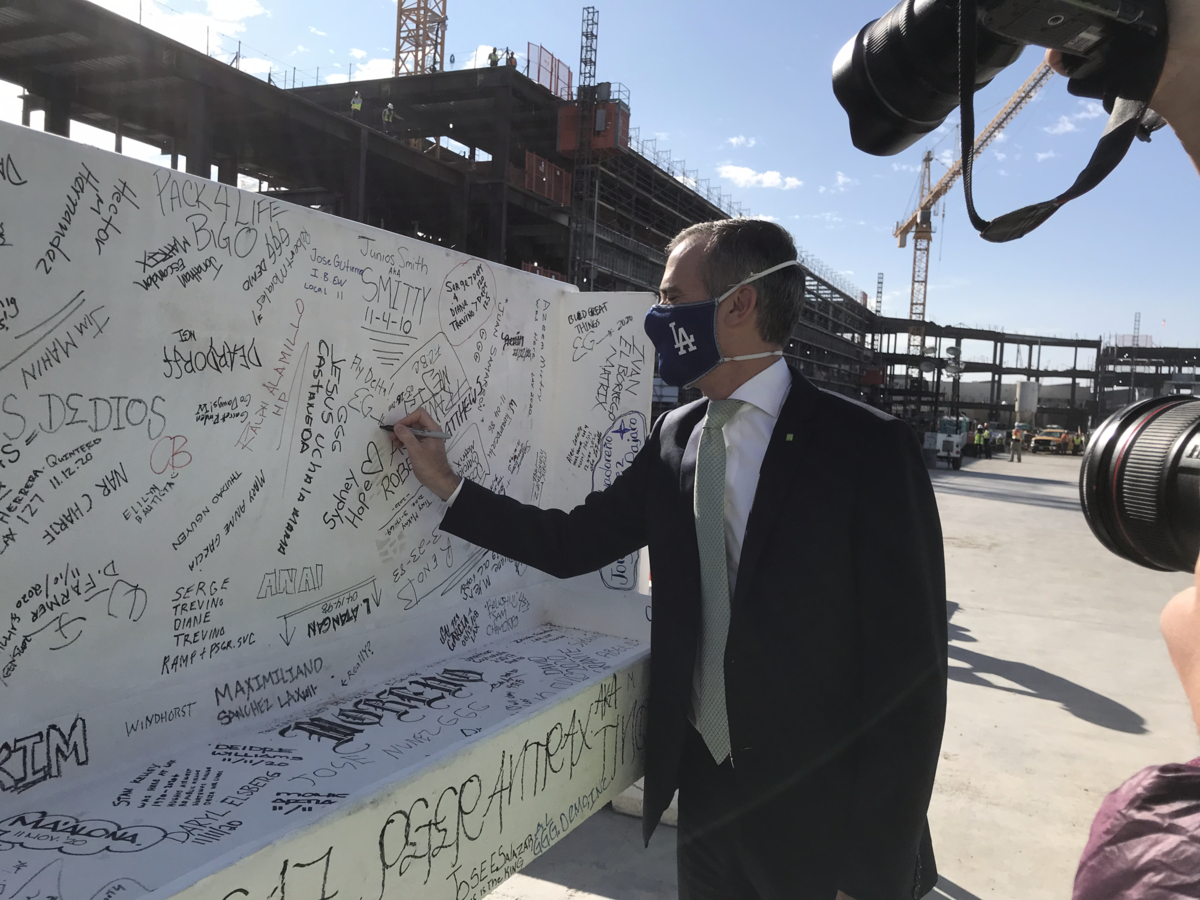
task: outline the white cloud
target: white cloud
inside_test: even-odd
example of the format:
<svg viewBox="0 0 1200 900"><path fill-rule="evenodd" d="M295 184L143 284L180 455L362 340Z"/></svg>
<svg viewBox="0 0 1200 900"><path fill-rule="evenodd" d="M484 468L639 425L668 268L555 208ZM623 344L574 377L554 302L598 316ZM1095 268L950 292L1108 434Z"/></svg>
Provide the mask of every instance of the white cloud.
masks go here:
<svg viewBox="0 0 1200 900"><path fill-rule="evenodd" d="M779 220L776 216L764 214L755 214L746 218L771 222L778 222Z"/></svg>
<svg viewBox="0 0 1200 900"><path fill-rule="evenodd" d="M1054 135L1058 135L1073 132L1079 130L1069 116L1060 116L1058 120L1054 125L1043 128L1044 132Z"/></svg>
<svg viewBox="0 0 1200 900"><path fill-rule="evenodd" d="M798 189L804 183L799 179L790 176L785 178L777 171L758 172L748 167L729 165L718 166L718 176L731 181L739 188L755 187L776 188L784 190Z"/></svg>
<svg viewBox="0 0 1200 900"><path fill-rule="evenodd" d="M215 18L230 21L239 21L246 18L267 12L256 0L207 0L207 7L210 14Z"/></svg>
<svg viewBox="0 0 1200 900"><path fill-rule="evenodd" d="M279 69L278 65L268 60L254 57L243 57L240 61L238 67L240 71L248 73L252 75L265 75L273 69Z"/></svg>
<svg viewBox="0 0 1200 900"><path fill-rule="evenodd" d="M944 149L938 154L937 159L941 164L947 168L950 168L956 160L956 155L950 149Z"/></svg>
<svg viewBox="0 0 1200 900"><path fill-rule="evenodd" d="M471 53L466 56L459 68L464 69L479 68L489 66L488 58L492 51L494 45L487 45L481 44ZM504 49L499 47L498 52L501 58L499 64L504 65ZM526 54L518 52L514 54L518 60L526 59ZM518 68L523 70L524 66L519 64Z"/></svg>
<svg viewBox="0 0 1200 900"><path fill-rule="evenodd" d="M891 164L893 171L902 171L915 173L921 170L920 166L894 162Z"/></svg>
<svg viewBox="0 0 1200 900"><path fill-rule="evenodd" d="M1008 137L1006 133L1002 131L1003 132L997 133L993 139L993 143L1003 143L1007 141Z"/></svg>
<svg viewBox="0 0 1200 900"><path fill-rule="evenodd" d="M310 32L318 36L327 36L327 33L320 30L313 26L309 27Z"/></svg>
<svg viewBox="0 0 1200 900"><path fill-rule="evenodd" d="M492 50L491 46L483 45L478 45L476 49L465 57L460 68L467 69L487 66L487 57Z"/></svg>
<svg viewBox="0 0 1200 900"><path fill-rule="evenodd" d="M823 186L819 189L819 193L840 193L845 191L850 187L857 186L860 182L856 179L850 177L838 170L835 177L835 183L831 186L827 187Z"/></svg>
<svg viewBox="0 0 1200 900"><path fill-rule="evenodd" d="M236 36L246 31L245 20L268 12L255 0L205 0L203 12L179 13L153 2L144 4L138 0L95 0L98 5L133 21L140 21L144 26L202 52L207 51L213 55L231 57L237 48Z"/></svg>
<svg viewBox="0 0 1200 900"><path fill-rule="evenodd" d="M1058 155L1056 153L1053 149L1045 152L1038 152L1035 154L1037 162L1041 162L1047 159L1054 158Z"/></svg>
<svg viewBox="0 0 1200 900"><path fill-rule="evenodd" d="M847 222L843 217L833 212L827 211L825 212L810 214L798 218L814 220L824 223L825 230L832 230L845 227L847 224L861 226L867 224L863 221L859 220L855 220ZM841 272L842 275L852 276L854 272Z"/></svg>
<svg viewBox="0 0 1200 900"><path fill-rule="evenodd" d="M350 50L350 55L355 59L362 59L366 57L367 53L360 49L355 48Z"/></svg>
<svg viewBox="0 0 1200 900"><path fill-rule="evenodd" d="M298 53L304 53L309 52L309 48L308 48L301 44L302 45L297 45L296 49L293 52L293 54Z"/></svg>
<svg viewBox="0 0 1200 900"><path fill-rule="evenodd" d="M336 73L324 76L323 81L327 84L335 84L346 83L348 80L348 75L340 73Z"/></svg>
<svg viewBox="0 0 1200 900"><path fill-rule="evenodd" d="M1046 132L1053 135L1059 135L1074 132L1080 130L1075 122L1095 119L1106 115L1102 104L1093 100L1081 100L1079 111L1069 116L1063 114L1054 125L1042 129Z"/></svg>
<svg viewBox="0 0 1200 900"><path fill-rule="evenodd" d="M742 135L727 138L727 143L734 147L745 148L750 148L754 147L756 143L756 139L752 137L748 138Z"/></svg>
<svg viewBox="0 0 1200 900"><path fill-rule="evenodd" d="M383 58L374 58L358 64L354 68L354 80L361 80L380 79L394 77L395 63L393 59Z"/></svg>
<svg viewBox="0 0 1200 900"><path fill-rule="evenodd" d="M993 151L995 156L996 160L1002 162L1007 159L1007 154L999 151Z"/></svg>
<svg viewBox="0 0 1200 900"><path fill-rule="evenodd" d="M665 141L669 140L670 134L666 132L654 132L653 136L655 140L660 140Z"/></svg>

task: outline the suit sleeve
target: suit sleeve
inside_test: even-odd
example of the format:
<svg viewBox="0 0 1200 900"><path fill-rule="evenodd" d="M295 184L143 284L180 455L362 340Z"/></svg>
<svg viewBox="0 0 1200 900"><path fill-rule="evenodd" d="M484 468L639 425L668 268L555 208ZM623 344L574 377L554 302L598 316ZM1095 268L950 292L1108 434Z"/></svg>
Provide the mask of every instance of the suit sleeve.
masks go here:
<svg viewBox="0 0 1200 900"><path fill-rule="evenodd" d="M914 897L913 888L942 739L946 712L947 622L942 534L935 498L915 435L905 423L889 419L866 448L863 477L856 502L855 568L862 665L862 704L859 722L858 769L845 837L839 887L857 900L907 900Z"/></svg>
<svg viewBox="0 0 1200 900"><path fill-rule="evenodd" d="M605 490L589 494L582 504L567 512L556 509L544 510L492 492L470 480L463 480L462 491L441 521L440 530L562 579L592 572L647 545L646 502L650 470L658 461L658 423L649 438L627 469Z"/></svg>

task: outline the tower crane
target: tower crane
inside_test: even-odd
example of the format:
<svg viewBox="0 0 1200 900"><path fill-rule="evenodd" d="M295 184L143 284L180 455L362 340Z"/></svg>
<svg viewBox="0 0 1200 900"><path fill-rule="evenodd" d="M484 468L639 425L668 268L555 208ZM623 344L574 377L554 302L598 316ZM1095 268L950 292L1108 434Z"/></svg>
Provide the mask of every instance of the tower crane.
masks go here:
<svg viewBox="0 0 1200 900"><path fill-rule="evenodd" d="M447 0L398 0L396 44L394 66L394 77L440 71L444 69L447 16Z"/></svg>
<svg viewBox="0 0 1200 900"><path fill-rule="evenodd" d="M962 158L958 159L935 184L931 184L931 172L932 152L926 151L923 161L918 205L908 218L895 226L894 235L898 240L898 247L905 248L908 234L913 233L914 258L910 308L910 320L923 323L925 319L925 311L930 249L933 231L932 222L934 208L952 188L962 172ZM1052 70L1042 62L993 119L979 134L974 143L974 153L977 157L994 141L1049 80ZM924 354L924 325L910 326L909 356L918 359ZM916 366L910 368L910 377L916 377Z"/></svg>

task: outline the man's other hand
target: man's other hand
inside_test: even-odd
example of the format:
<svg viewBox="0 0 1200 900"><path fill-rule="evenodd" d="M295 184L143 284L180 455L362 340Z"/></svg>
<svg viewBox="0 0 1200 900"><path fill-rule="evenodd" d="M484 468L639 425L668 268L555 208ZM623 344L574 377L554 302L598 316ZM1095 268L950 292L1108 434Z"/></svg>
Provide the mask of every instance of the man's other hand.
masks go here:
<svg viewBox="0 0 1200 900"><path fill-rule="evenodd" d="M1168 52L1158 86L1150 106L1165 118L1175 131L1186 151L1200 171L1200 0L1166 0L1169 34ZM1066 75L1060 51L1047 50L1046 63L1059 74Z"/></svg>
<svg viewBox="0 0 1200 900"><path fill-rule="evenodd" d="M1168 602L1160 617L1160 626L1172 660L1191 706L1195 722L1200 729L1200 604L1200 560L1195 571L1196 580L1193 586L1179 593Z"/></svg>
<svg viewBox="0 0 1200 900"><path fill-rule="evenodd" d="M423 407L398 421L393 428L394 436L409 455L414 473L419 482L443 500L448 500L459 485L461 478L453 470L448 461L445 440L436 438L419 438L410 429L415 428L439 432L441 428Z"/></svg>

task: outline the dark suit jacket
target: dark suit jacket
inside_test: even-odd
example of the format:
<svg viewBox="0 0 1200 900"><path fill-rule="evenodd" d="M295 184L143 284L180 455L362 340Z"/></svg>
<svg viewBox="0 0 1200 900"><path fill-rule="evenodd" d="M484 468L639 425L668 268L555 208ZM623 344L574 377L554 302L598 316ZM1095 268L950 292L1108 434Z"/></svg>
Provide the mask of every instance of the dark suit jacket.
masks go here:
<svg viewBox="0 0 1200 900"><path fill-rule="evenodd" d="M843 396L819 390L793 369L793 383L768 445L745 535L726 648L726 690L735 776L749 806L784 794L813 800L797 812L840 830L833 860L837 885L857 900L899 900L924 896L936 880L926 818L942 736L946 704L947 626L942 538L935 500L915 435L905 423ZM440 529L561 578L591 572L648 544L653 572L651 678L643 825L647 842L676 789L698 640L701 590L693 510L693 482L698 441L691 434L707 408L700 400L661 416L636 459L605 491L592 493L573 511L539 510L466 482Z"/></svg>

